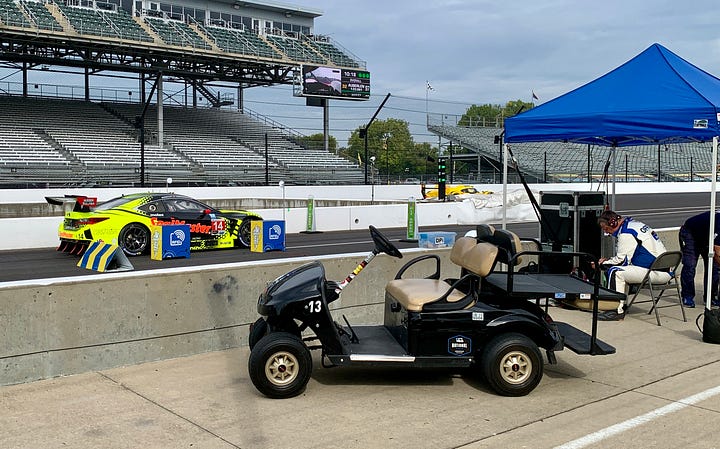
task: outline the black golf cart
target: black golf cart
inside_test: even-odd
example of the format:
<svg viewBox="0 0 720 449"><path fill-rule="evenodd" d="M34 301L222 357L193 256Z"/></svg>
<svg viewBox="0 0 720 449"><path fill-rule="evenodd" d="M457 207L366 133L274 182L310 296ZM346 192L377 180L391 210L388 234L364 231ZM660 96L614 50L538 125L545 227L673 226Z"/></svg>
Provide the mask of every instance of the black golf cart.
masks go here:
<svg viewBox="0 0 720 449"><path fill-rule="evenodd" d="M338 282L326 280L323 265L318 262L308 263L281 276L269 283L259 298L257 308L261 317L250 328L249 376L260 392L271 398L289 398L301 393L310 379L312 368L311 349L321 349L323 366L448 367L477 367L491 388L501 395L522 396L532 391L542 379L544 363L540 348L545 349L549 364L556 363L555 352L566 347L580 354L601 355L615 353L614 348L597 338L597 299L620 299L617 293L600 287L598 272L590 281L572 274L547 274L534 270L521 271L514 269L521 257L547 255L541 251L520 251L519 240L510 231L498 230L485 238L461 237L455 242L450 255L450 260L461 268L459 278L440 279L440 258L434 254L422 255L405 264L385 289L384 324L352 326L344 316L345 326L333 320L329 305L340 297L342 291L379 252L401 259L401 252L374 227L369 228L375 247L345 280ZM595 302L591 335L564 323L554 322L547 312L548 298L566 298L583 298ZM426 260L435 270L427 278L416 279L402 277L410 268ZM581 253L563 253L563 257L596 259L592 255Z"/></svg>

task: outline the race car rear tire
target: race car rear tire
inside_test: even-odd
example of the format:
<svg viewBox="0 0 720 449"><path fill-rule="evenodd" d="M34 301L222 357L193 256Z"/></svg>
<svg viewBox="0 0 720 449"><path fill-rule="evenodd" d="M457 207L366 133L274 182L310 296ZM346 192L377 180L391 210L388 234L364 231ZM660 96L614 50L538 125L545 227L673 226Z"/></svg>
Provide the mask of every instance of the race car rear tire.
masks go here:
<svg viewBox="0 0 720 449"><path fill-rule="evenodd" d="M503 396L523 396L528 394L538 385L542 378L544 366L542 356L538 347L534 342L524 335L516 333L508 333L499 335L492 339L482 351L480 368L485 379L494 391Z"/></svg>
<svg viewBox="0 0 720 449"><path fill-rule="evenodd" d="M149 230L143 225L139 223L131 223L123 227L118 236L118 245L128 256L135 256L143 254L149 250L150 236Z"/></svg>
<svg viewBox="0 0 720 449"><path fill-rule="evenodd" d="M252 382L258 390L267 397L277 399L294 397L303 392L310 378L312 370L312 358L309 350L300 338L289 333L281 332L273 332L260 339L251 351L248 366L249 375Z"/></svg>
<svg viewBox="0 0 720 449"><path fill-rule="evenodd" d="M238 240L239 246L249 248L251 243L251 223L253 218L248 217L243 219L240 225L238 232ZM258 218L254 218L256 220L260 220Z"/></svg>

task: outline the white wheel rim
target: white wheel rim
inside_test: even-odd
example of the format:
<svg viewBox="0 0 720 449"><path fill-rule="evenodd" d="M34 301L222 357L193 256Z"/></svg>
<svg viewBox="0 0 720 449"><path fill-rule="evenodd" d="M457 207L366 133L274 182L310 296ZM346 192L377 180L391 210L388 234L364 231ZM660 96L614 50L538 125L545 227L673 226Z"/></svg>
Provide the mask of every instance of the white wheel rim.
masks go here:
<svg viewBox="0 0 720 449"><path fill-rule="evenodd" d="M274 354L268 359L265 365L265 375L270 382L277 386L284 386L294 381L298 376L299 366L297 358L292 354L286 351L282 351Z"/></svg>
<svg viewBox="0 0 720 449"><path fill-rule="evenodd" d="M514 351L505 355L500 362L499 367L502 378L507 382L515 385L523 383L529 378L533 371L533 367L532 362L528 356L523 352L518 351Z"/></svg>

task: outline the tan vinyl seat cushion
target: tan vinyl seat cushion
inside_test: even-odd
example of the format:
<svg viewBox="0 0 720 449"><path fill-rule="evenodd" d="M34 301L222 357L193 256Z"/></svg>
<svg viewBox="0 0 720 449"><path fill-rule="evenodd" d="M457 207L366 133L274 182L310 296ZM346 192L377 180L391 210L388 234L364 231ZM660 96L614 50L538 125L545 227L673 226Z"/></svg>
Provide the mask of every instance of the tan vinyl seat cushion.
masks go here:
<svg viewBox="0 0 720 449"><path fill-rule="evenodd" d="M441 280L429 279L397 279L389 282L386 287L386 293L403 306L407 311L421 311L424 305L432 302L438 299L448 291L450 287L447 283ZM454 289L447 298L447 302L455 302L460 300L466 296L463 292Z"/></svg>
<svg viewBox="0 0 720 449"><path fill-rule="evenodd" d="M386 287L386 294L402 305L407 311L421 311L424 305L435 301L448 292L451 286L442 280L428 279L396 279L389 282ZM489 243L477 243L476 239L469 237L462 237L457 239L451 251L450 258L452 262L481 277L487 276L493 267L498 250L496 246ZM456 302L467 296L462 292L454 288L447 298L447 302Z"/></svg>

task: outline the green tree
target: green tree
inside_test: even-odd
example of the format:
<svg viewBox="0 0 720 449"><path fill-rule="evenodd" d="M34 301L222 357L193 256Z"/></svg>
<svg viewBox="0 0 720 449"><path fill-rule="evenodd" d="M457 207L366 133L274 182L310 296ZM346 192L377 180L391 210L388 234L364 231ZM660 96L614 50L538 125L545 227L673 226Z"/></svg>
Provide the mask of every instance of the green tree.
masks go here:
<svg viewBox="0 0 720 449"><path fill-rule="evenodd" d="M525 102L521 100L514 100L506 102L505 106L497 104L471 105L462 116L458 124L460 126L491 126L502 127L504 118L513 116L522 111L526 111L534 107L533 103Z"/></svg>
<svg viewBox="0 0 720 449"><path fill-rule="evenodd" d="M501 105L485 104L483 105L471 105L462 116L458 124L460 126L495 126L502 119L503 109Z"/></svg>
<svg viewBox="0 0 720 449"><path fill-rule="evenodd" d="M374 168L383 180L394 179L403 175L408 167L409 160L415 148L415 144L409 131L408 122L398 119L390 118L386 120L377 120L372 123L367 132L368 151L367 158L375 157ZM351 135L348 141L347 157L366 163L365 146L365 138L361 136L362 127L358 127Z"/></svg>
<svg viewBox="0 0 720 449"><path fill-rule="evenodd" d="M504 109L504 117L511 117L518 114L518 113L526 111L534 107L534 103L525 102L519 99L512 101L508 101Z"/></svg>
<svg viewBox="0 0 720 449"><path fill-rule="evenodd" d="M321 133L317 133L309 136L302 137L297 140L302 145L310 149L314 149L315 150L324 148L324 135ZM328 137L328 141L329 151L335 153L337 149L337 139L331 135Z"/></svg>

